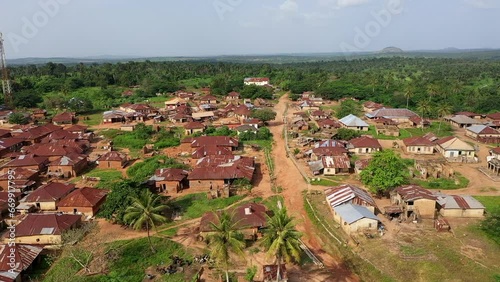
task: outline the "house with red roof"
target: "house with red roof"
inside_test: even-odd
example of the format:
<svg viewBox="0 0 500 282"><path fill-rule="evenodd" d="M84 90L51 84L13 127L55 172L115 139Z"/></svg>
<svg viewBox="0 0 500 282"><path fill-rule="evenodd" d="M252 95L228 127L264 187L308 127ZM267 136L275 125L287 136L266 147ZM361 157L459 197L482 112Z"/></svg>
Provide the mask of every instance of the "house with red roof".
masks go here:
<svg viewBox="0 0 500 282"><path fill-rule="evenodd" d="M500 121L500 112L495 112L497 113L494 113L486 115L487 118L492 121Z"/></svg>
<svg viewBox="0 0 500 282"><path fill-rule="evenodd" d="M200 98L200 104L213 104L213 105L217 104L217 98L214 96L210 95L206 95Z"/></svg>
<svg viewBox="0 0 500 282"><path fill-rule="evenodd" d="M377 139L371 137L365 136L360 136L362 137L355 138L350 140L347 145L348 150L353 153L358 154L371 154L382 150L382 147Z"/></svg>
<svg viewBox="0 0 500 282"><path fill-rule="evenodd" d="M128 159L126 155L122 153L115 151L111 151L99 157L96 161L96 164L97 162L99 168L104 169L121 169L127 165L128 161Z"/></svg>
<svg viewBox="0 0 500 282"><path fill-rule="evenodd" d="M75 119L76 119L75 114L76 113L68 112L61 112L63 113L56 114L52 119L52 123L55 125L70 124L74 123Z"/></svg>
<svg viewBox="0 0 500 282"><path fill-rule="evenodd" d="M15 232L15 240L16 245L20 244L43 245L47 247L51 245L60 245L62 242L62 234L66 231L74 228L78 228L81 224L81 215L63 214L56 213L46 214L36 214L30 213L20 223L16 225ZM9 238L3 237L3 242L7 242Z"/></svg>
<svg viewBox="0 0 500 282"><path fill-rule="evenodd" d="M226 101L236 101L240 99L240 93L238 92L233 91L229 93L228 93L226 97Z"/></svg>
<svg viewBox="0 0 500 282"><path fill-rule="evenodd" d="M482 125L473 125L469 127L467 127L465 131L465 135L473 139L477 140L481 142L490 143L500 143L500 131L496 130L489 126L484 125L480 124Z"/></svg>
<svg viewBox="0 0 500 282"><path fill-rule="evenodd" d="M7 191L9 187L9 179L10 181L10 185L11 189L13 189L18 192L23 192L30 189L34 187L39 180L39 172L36 170L28 169L21 167L16 167L18 168L13 168L11 172L6 172L0 173L0 190Z"/></svg>
<svg viewBox="0 0 500 282"><path fill-rule="evenodd" d="M25 142L29 144L40 143L42 139L48 135L53 132L61 129L61 127L51 124L46 124L42 126L32 127L22 130L22 132L18 134L14 135L15 138L24 139Z"/></svg>
<svg viewBox="0 0 500 282"><path fill-rule="evenodd" d="M9 169L20 168L31 169L40 172L42 172L46 170L49 163L48 157L41 156L37 156L32 154L23 154L16 157L2 166L1 168L1 172L6 173Z"/></svg>
<svg viewBox="0 0 500 282"><path fill-rule="evenodd" d="M11 246L8 244L2 244L0 247L0 281L11 282L21 282L23 274L31 269L33 265L40 261L40 255L44 249L38 246L32 245L24 245L18 244Z"/></svg>
<svg viewBox="0 0 500 282"><path fill-rule="evenodd" d="M86 155L80 154L70 154L63 156L61 156L54 160L49 163L47 172L47 176L52 177L69 178L77 176L82 172L88 167L88 160Z"/></svg>
<svg viewBox="0 0 500 282"><path fill-rule="evenodd" d="M341 127L340 123L331 119L325 118L327 119L318 120L317 122L318 126L322 129L330 129L339 128Z"/></svg>
<svg viewBox="0 0 500 282"><path fill-rule="evenodd" d="M414 220L421 218L435 218L436 212L436 204L437 198L432 192L417 185L404 185L406 186L401 186L395 189L390 193L391 199L391 203L395 206L399 207L404 219L408 219L410 218Z"/></svg>
<svg viewBox="0 0 500 282"><path fill-rule="evenodd" d="M270 84L270 79L266 77L247 77L249 78L244 78L244 85L250 85L265 86Z"/></svg>
<svg viewBox="0 0 500 282"><path fill-rule="evenodd" d="M66 213L74 214L83 215L89 218L95 216L104 202L105 202L108 191L102 189L98 189L94 188L85 187L74 190L63 198L60 201L57 205L59 211Z"/></svg>
<svg viewBox="0 0 500 282"><path fill-rule="evenodd" d="M183 126L185 130L185 134L187 135L191 135L198 132L202 133L205 129L205 125L202 123L197 121L193 121L185 124Z"/></svg>
<svg viewBox="0 0 500 282"><path fill-rule="evenodd" d="M353 204L366 207L368 209L373 213L375 213L377 209L377 205L369 193L365 190L357 186L350 184L344 184L342 185L328 188L324 190L327 202L332 209L337 206L347 204Z"/></svg>
<svg viewBox="0 0 500 282"><path fill-rule="evenodd" d="M257 203L246 203L229 209L229 214L231 214L235 225L235 229L242 233L247 240L255 240L262 235L262 229L266 227L267 223L267 218L270 214L265 205ZM205 237L210 235L215 231L212 224L217 225L218 223L218 215L220 215L220 211L216 212L208 212L203 215L201 219L199 228L201 236Z"/></svg>
<svg viewBox="0 0 500 282"><path fill-rule="evenodd" d="M1 158L10 153L15 152L20 150L24 145L25 144L24 139L7 137L8 138L4 138L0 139L0 158Z"/></svg>
<svg viewBox="0 0 500 282"><path fill-rule="evenodd" d="M188 173L189 172L183 169L169 168L164 168L156 170L154 175L149 179L148 183L156 188L157 192L161 193L165 193L172 192L178 193L184 189L189 187L189 182L187 179Z"/></svg>
<svg viewBox="0 0 500 282"><path fill-rule="evenodd" d="M73 184L57 182L51 182L41 186L27 196L21 201L23 207L26 206L26 207L33 206L37 209L45 211L53 211L57 210L57 205L59 201L75 189L76 186Z"/></svg>
<svg viewBox="0 0 500 282"><path fill-rule="evenodd" d="M424 137L408 137L410 138L403 139L403 141L405 148L406 152L412 154L423 154L427 155L435 153L434 152L434 150L435 144L428 139Z"/></svg>

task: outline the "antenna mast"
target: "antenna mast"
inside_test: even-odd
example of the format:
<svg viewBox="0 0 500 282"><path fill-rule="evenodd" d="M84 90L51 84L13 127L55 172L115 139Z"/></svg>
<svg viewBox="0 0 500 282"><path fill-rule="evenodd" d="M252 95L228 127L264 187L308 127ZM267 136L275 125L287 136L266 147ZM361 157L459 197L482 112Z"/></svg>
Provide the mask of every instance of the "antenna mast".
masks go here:
<svg viewBox="0 0 500 282"><path fill-rule="evenodd" d="M11 83L9 78L9 74L7 68L6 60L5 51L3 44L3 37L1 32L0 35L0 68L2 83L2 88L4 95L4 100L5 106L12 109L13 107L13 101Z"/></svg>

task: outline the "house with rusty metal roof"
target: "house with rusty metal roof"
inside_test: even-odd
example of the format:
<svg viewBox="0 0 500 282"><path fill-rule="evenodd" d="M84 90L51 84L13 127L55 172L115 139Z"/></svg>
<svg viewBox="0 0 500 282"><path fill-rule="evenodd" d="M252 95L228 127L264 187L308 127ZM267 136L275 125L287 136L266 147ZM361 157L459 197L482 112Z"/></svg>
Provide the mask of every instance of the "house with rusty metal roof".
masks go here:
<svg viewBox="0 0 500 282"><path fill-rule="evenodd" d="M37 170L29 169L21 167L17 167L12 169L10 173L7 171L0 173L0 186L1 190L6 191L9 189L9 180L10 182L10 188L17 192L24 192L27 190L31 190L36 185L39 180L39 173Z"/></svg>
<svg viewBox="0 0 500 282"><path fill-rule="evenodd" d="M412 154L433 154L434 152L435 144L428 139L424 137L420 137L416 136L418 137L411 137L403 139L403 141L405 148L406 152Z"/></svg>
<svg viewBox="0 0 500 282"><path fill-rule="evenodd" d="M95 216L104 202L105 202L108 191L106 190L94 188L85 187L74 190L63 198L60 201L57 205L58 211L73 214L77 214L86 216L88 218Z"/></svg>
<svg viewBox="0 0 500 282"><path fill-rule="evenodd" d="M57 210L57 205L61 199L73 191L76 187L74 184L57 182L51 182L41 186L21 200L22 204L17 208L20 210L25 210L24 207L29 207L33 206L37 209L44 211L53 211Z"/></svg>
<svg viewBox="0 0 500 282"><path fill-rule="evenodd" d="M10 169L19 168L32 169L37 171L42 172L46 170L49 163L48 157L42 156L38 156L31 154L23 154L17 156L13 159L5 164L1 168L1 172L6 172Z"/></svg>
<svg viewBox="0 0 500 282"><path fill-rule="evenodd" d="M436 203L437 197L433 193L426 189L425 189L418 185L404 185L406 186L401 186L395 189L390 193L391 197L391 203L396 206L400 208L400 212L403 216L403 218L416 220L422 218L435 218L436 208Z"/></svg>
<svg viewBox="0 0 500 282"><path fill-rule="evenodd" d="M202 136L198 137L192 138L191 143L191 147L194 148L200 147L207 146L228 147L233 149L232 150L236 149L239 145L238 140L234 138L226 136Z"/></svg>
<svg viewBox="0 0 500 282"><path fill-rule="evenodd" d="M366 115L365 116L371 119L380 119L382 118L391 120L398 124L409 124L412 117L418 117L418 115L414 112L408 109L402 108L381 108L369 113L364 114Z"/></svg>
<svg viewBox="0 0 500 282"><path fill-rule="evenodd" d="M342 185L328 188L324 190L327 202L332 209L337 206L347 204L353 204L366 207L368 209L373 213L375 213L377 206L375 202L369 193L365 190L357 186L350 184L344 184Z"/></svg>
<svg viewBox="0 0 500 282"><path fill-rule="evenodd" d="M21 244L44 245L44 248L49 248L53 245L58 245L62 244L62 234L66 231L80 226L82 217L81 215L65 214L60 213L40 214L31 213L22 219L20 223L16 225L15 232L15 241L16 245ZM2 239L4 243L8 241L8 237L3 237Z"/></svg>
<svg viewBox="0 0 500 282"><path fill-rule="evenodd" d="M43 250L43 248L38 246L32 245L27 245L17 244L13 246L6 244L2 244L0 247L0 281L11 282L18 282L22 281L22 277L23 273L31 267L37 260L37 259Z"/></svg>
<svg viewBox="0 0 500 282"><path fill-rule="evenodd" d="M69 112L61 112L63 113L56 114L52 119L52 123L56 125L68 124L72 124L75 120L75 113Z"/></svg>
<svg viewBox="0 0 500 282"><path fill-rule="evenodd" d="M378 140L374 138L367 136L360 136L362 137L355 138L348 141L347 147L350 152L357 154L371 154L382 150L382 147Z"/></svg>
<svg viewBox="0 0 500 282"><path fill-rule="evenodd" d="M323 174L327 176L329 175L348 174L350 173L351 165L349 157L345 154L342 155L324 156L321 159L323 167Z"/></svg>
<svg viewBox="0 0 500 282"><path fill-rule="evenodd" d="M449 195L440 193L436 193L438 208L440 214L445 217L457 217L476 218L480 218L484 216L485 208L480 202L473 197L468 195Z"/></svg>
<svg viewBox="0 0 500 282"><path fill-rule="evenodd" d="M49 163L47 171L47 176L51 177L66 178L77 176L82 172L88 167L88 160L86 155L80 154L75 154L71 153L65 156L61 156L54 160Z"/></svg>
<svg viewBox="0 0 500 282"><path fill-rule="evenodd" d="M493 128L489 126L484 125L480 124L482 125L473 125L469 127L466 128L465 135L473 139L483 142L491 143L495 144L496 143L500 143L500 131Z"/></svg>
<svg viewBox="0 0 500 282"><path fill-rule="evenodd" d="M262 228L266 227L268 211L265 205L254 203L247 203L231 208L227 211L232 217L235 224L235 229L243 233L247 239L255 240L262 235L261 232ZM216 225L220 222L218 217L221 213L221 210L216 212L208 212L203 215L200 222L200 235L205 237L215 231L212 224Z"/></svg>
<svg viewBox="0 0 500 282"><path fill-rule="evenodd" d="M106 169L121 169L127 165L128 161L127 155L124 154L116 151L111 151L99 157L96 161L96 164L97 162L99 168Z"/></svg>
<svg viewBox="0 0 500 282"><path fill-rule="evenodd" d="M189 187L189 183L187 179L188 171L183 169L171 168L162 168L156 170L153 176L148 179L148 184L155 187L157 192L162 193L171 193L173 192L178 193L184 189Z"/></svg>

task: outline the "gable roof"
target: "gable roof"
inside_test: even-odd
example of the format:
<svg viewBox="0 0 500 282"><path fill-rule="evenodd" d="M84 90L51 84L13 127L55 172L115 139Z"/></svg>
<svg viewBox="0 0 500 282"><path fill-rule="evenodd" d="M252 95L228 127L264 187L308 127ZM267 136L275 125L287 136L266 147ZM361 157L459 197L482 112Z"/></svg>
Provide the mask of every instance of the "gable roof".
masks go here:
<svg viewBox="0 0 500 282"><path fill-rule="evenodd" d="M105 198L107 194L107 190L85 187L84 188L76 189L62 199L57 205L59 207L94 207Z"/></svg>
<svg viewBox="0 0 500 282"><path fill-rule="evenodd" d="M460 209L464 210L469 209L485 209L485 207L477 200L471 196L465 195L455 195L437 194L437 201L442 208L447 209Z"/></svg>
<svg viewBox="0 0 500 282"><path fill-rule="evenodd" d="M335 207L349 202L356 197L371 205L372 206L376 207L376 204L372 197L364 190L354 185L348 184L344 184L339 186L328 188L324 191L328 203L331 207Z"/></svg>
<svg viewBox="0 0 500 282"><path fill-rule="evenodd" d="M416 116L418 116L416 113L408 109L402 108L380 108L371 113L367 113L366 116L370 118L378 118L383 117L391 119L392 118L408 118Z"/></svg>
<svg viewBox="0 0 500 282"><path fill-rule="evenodd" d="M450 136L437 140L436 142L439 146L445 150L454 150L471 151L475 151L474 147L456 137L452 136Z"/></svg>
<svg viewBox="0 0 500 282"><path fill-rule="evenodd" d="M500 134L500 132L488 126L480 124L481 125L473 125L469 127L466 128L466 130L472 132L476 134Z"/></svg>
<svg viewBox="0 0 500 282"><path fill-rule="evenodd" d="M111 151L107 153L98 158L97 161L121 161L126 160L126 155L121 153L117 151Z"/></svg>
<svg viewBox="0 0 500 282"><path fill-rule="evenodd" d="M248 204L243 204L229 210L229 214L233 214L233 219L236 224L236 229L242 229L264 227L267 222L267 209L264 205L256 203L246 203ZM218 219L216 213L212 212L207 212L202 216L200 223L200 231L209 232L213 230L211 223L218 224Z"/></svg>
<svg viewBox="0 0 500 282"><path fill-rule="evenodd" d="M191 122L189 122L184 125L183 127L186 129L204 129L205 127L205 125L203 123L195 121Z"/></svg>
<svg viewBox="0 0 500 282"><path fill-rule="evenodd" d="M446 119L454 122L458 124L482 124L482 122L464 115L453 115L455 116L444 118Z"/></svg>
<svg viewBox="0 0 500 282"><path fill-rule="evenodd" d="M192 152L191 157L199 159L207 156L222 155L232 155L232 150L228 147L221 147L213 145L207 145L200 147L196 148L194 152Z"/></svg>
<svg viewBox="0 0 500 282"><path fill-rule="evenodd" d="M59 130L62 128L60 127L50 123L45 125L31 128L27 129L27 130L20 134L15 136L17 138L23 138L27 140L32 140L38 138L43 137L57 130Z"/></svg>
<svg viewBox="0 0 500 282"><path fill-rule="evenodd" d="M382 147L377 139L370 137L366 136L363 136L349 140L349 147L356 148L379 148L381 149Z"/></svg>
<svg viewBox="0 0 500 282"><path fill-rule="evenodd" d="M352 114L349 115L339 120L339 122L343 124L348 127L368 127L369 125L358 117Z"/></svg>
<svg viewBox="0 0 500 282"><path fill-rule="evenodd" d="M317 148L313 148L312 151L316 156L337 156L344 155L348 153L348 150L344 147L319 147Z"/></svg>
<svg viewBox="0 0 500 282"><path fill-rule="evenodd" d="M394 191L401 196L401 197L405 202L408 201L412 201L420 199L423 199L436 200L436 197L429 190L425 189L418 185L404 185L406 186L401 186L395 189Z"/></svg>
<svg viewBox="0 0 500 282"><path fill-rule="evenodd" d="M66 195L76 187L76 185L57 182L52 182L41 186L26 197L26 202L49 202L56 201L60 199Z"/></svg>
<svg viewBox="0 0 500 282"><path fill-rule="evenodd" d="M182 169L170 168L163 168L155 170L155 174L148 180L157 181L181 181L187 177L188 173L188 171Z"/></svg>
<svg viewBox="0 0 500 282"><path fill-rule="evenodd" d="M11 147L14 146L21 144L24 142L24 139L15 138L7 137L9 138L4 138L0 139L0 149L6 149Z"/></svg>
<svg viewBox="0 0 500 282"><path fill-rule="evenodd" d="M492 149L491 148L490 153L496 154L500 154L500 147L496 147Z"/></svg>
<svg viewBox="0 0 500 282"><path fill-rule="evenodd" d="M495 112L497 113L488 114L487 117L493 120L500 120L500 112Z"/></svg>
<svg viewBox="0 0 500 282"><path fill-rule="evenodd" d="M429 139L422 137L411 137L403 139L403 144L404 142L405 146L434 146L434 145Z"/></svg>
<svg viewBox="0 0 500 282"><path fill-rule="evenodd" d="M342 205L334 207L335 212L341 217L343 221L348 222L346 223L351 224L361 219L366 218L372 219L378 221L380 220L369 210L366 207L357 205L349 204L344 204L346 205Z"/></svg>
<svg viewBox="0 0 500 282"><path fill-rule="evenodd" d="M26 245L16 244L12 246L3 243L0 247L0 281L16 281L17 276L23 271L29 268L33 262L43 250L43 247L41 247L30 245Z"/></svg>
<svg viewBox="0 0 500 282"><path fill-rule="evenodd" d="M238 140L234 138L226 136L203 136L199 137L196 137L192 139L191 143L191 147L200 147L209 145L221 147L238 147Z"/></svg>
<svg viewBox="0 0 500 282"><path fill-rule="evenodd" d="M192 170L188 177L189 180L217 180L234 179L238 179L245 178L250 181L252 180L255 169L253 162L250 166L248 161L242 158L241 159L237 159L227 163L216 165L218 166L211 166L197 167Z"/></svg>
<svg viewBox="0 0 500 282"><path fill-rule="evenodd" d="M351 168L351 166L349 158L347 155L343 154L343 155L323 156L322 159L323 167L326 168L333 168L346 169Z"/></svg>
<svg viewBox="0 0 500 282"><path fill-rule="evenodd" d="M81 215L65 214L36 214L30 213L16 226L15 233L17 237L27 236L42 235L61 235L63 231L68 230L76 224L81 220Z"/></svg>
<svg viewBox="0 0 500 282"><path fill-rule="evenodd" d="M44 156L36 156L32 154L27 154L29 155L20 155L18 156L14 159L5 164L4 167L16 167L35 166L39 166L43 164L47 164L48 162L48 158Z"/></svg>
<svg viewBox="0 0 500 282"><path fill-rule="evenodd" d="M69 154L66 156L62 156L55 160L50 163L49 165L54 166L73 166L81 162L82 161L87 159L87 157L86 155L76 154Z"/></svg>
<svg viewBox="0 0 500 282"><path fill-rule="evenodd" d="M61 112L63 113L56 114L52 119L53 122L69 122L73 121L74 117L75 117L74 113L68 112Z"/></svg>

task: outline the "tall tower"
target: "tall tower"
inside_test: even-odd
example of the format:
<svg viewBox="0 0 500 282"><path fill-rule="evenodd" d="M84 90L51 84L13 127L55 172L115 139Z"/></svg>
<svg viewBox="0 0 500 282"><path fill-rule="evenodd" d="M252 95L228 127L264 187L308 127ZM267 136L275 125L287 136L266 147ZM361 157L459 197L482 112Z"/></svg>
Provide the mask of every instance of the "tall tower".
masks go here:
<svg viewBox="0 0 500 282"><path fill-rule="evenodd" d="M5 106L12 109L14 105L13 106L13 101L11 83L9 78L9 74L7 68L6 60L5 51L3 44L3 40L2 33L0 33L0 70L2 82L2 88L4 95L4 100Z"/></svg>

